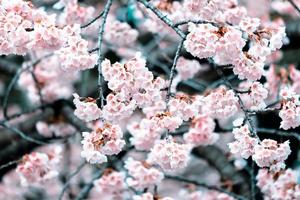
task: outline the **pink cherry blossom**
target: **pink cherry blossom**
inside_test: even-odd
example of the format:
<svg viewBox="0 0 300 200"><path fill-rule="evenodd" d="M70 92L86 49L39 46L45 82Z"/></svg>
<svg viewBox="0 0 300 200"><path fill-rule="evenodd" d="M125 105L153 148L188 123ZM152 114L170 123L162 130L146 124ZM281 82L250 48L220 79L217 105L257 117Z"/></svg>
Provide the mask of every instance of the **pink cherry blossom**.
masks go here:
<svg viewBox="0 0 300 200"><path fill-rule="evenodd" d="M153 116L149 119L152 121L156 123L159 128L166 129L170 131L174 131L183 123L183 119L182 119L174 114L171 113L167 111L165 112L158 112Z"/></svg>
<svg viewBox="0 0 300 200"><path fill-rule="evenodd" d="M122 192L126 189L125 178L125 173L121 172L119 172L109 169L105 169L107 170L103 172L105 173L98 179L94 181L93 182L95 189L101 193L105 194L106 195L110 194L111 195L115 198L122 196Z"/></svg>
<svg viewBox="0 0 300 200"><path fill-rule="evenodd" d="M137 150L150 150L154 145L156 140L158 140L163 132L163 129L159 128L156 123L155 121L145 118L138 122L134 122L128 125L127 128L130 133L132 136L130 139L131 144L134 145Z"/></svg>
<svg viewBox="0 0 300 200"><path fill-rule="evenodd" d="M185 144L181 144L171 141L173 139L170 139L166 140L161 140L156 143L153 148L152 148L147 161L150 163L156 164L160 166L163 170L168 171L173 171L185 168L187 166L189 158L190 146Z"/></svg>
<svg viewBox="0 0 300 200"><path fill-rule="evenodd" d="M185 94L177 94L175 97L170 99L169 104L169 111L172 115L177 116L181 118L185 121L186 121L193 117L197 115L199 109L196 101L197 99L193 97L191 97Z"/></svg>
<svg viewBox="0 0 300 200"><path fill-rule="evenodd" d="M83 139L81 142L83 146L83 151L81 152L81 156L85 158L86 158L86 160L92 164L107 162L107 158L106 155L113 155L117 154L122 151L123 146L124 148L125 142L122 138L123 137L123 133L121 129L118 125L105 124L101 127L99 127L90 133L88 132L83 132Z"/></svg>
<svg viewBox="0 0 300 200"><path fill-rule="evenodd" d="M271 171L275 171L276 172L280 170L285 168L285 164L284 162L287 158L291 152L289 144L289 141L285 141L284 143L279 144L274 140L268 139L264 139L260 144L256 144L254 148L254 153L252 157L253 159L259 167L269 167Z"/></svg>
<svg viewBox="0 0 300 200"><path fill-rule="evenodd" d="M300 109L299 96L295 94L293 90L288 88L285 88L281 90L280 95L284 100L283 99L282 107L279 113L279 116L282 120L280 124L280 127L286 130L291 128L295 128L299 126L300 124Z"/></svg>
<svg viewBox="0 0 300 200"><path fill-rule="evenodd" d="M247 124L246 125L239 127L233 129L233 132L235 140L234 142L228 144L229 148L231 153L240 157L247 159L255 153L254 149L256 144L258 144L258 140L256 138L252 137L251 138L251 133Z"/></svg>
<svg viewBox="0 0 300 200"><path fill-rule="evenodd" d="M193 118L191 127L188 132L183 135L184 140L188 143L195 145L210 145L214 143L218 140L219 136L218 134L214 133L215 126L215 122L214 121L211 117L201 114Z"/></svg>
<svg viewBox="0 0 300 200"><path fill-rule="evenodd" d="M61 63L61 67L66 71L76 71L94 68L95 65L97 61L97 55L95 54L90 54L88 51L88 42L80 37L79 35L75 35L73 36L68 36L68 38L67 45L58 50L56 53L58 56Z"/></svg>
<svg viewBox="0 0 300 200"><path fill-rule="evenodd" d="M134 43L138 36L138 32L134 29L131 28L129 24L115 20L111 20L110 22L109 20L106 28L107 30L104 35L104 39L108 42L113 42L117 45L120 46L129 45Z"/></svg>
<svg viewBox="0 0 300 200"><path fill-rule="evenodd" d="M177 62L177 66L176 69L181 80L186 80L193 77L200 69L201 71L202 66L200 64L197 60L190 60L183 58L185 57L180 57Z"/></svg>
<svg viewBox="0 0 300 200"><path fill-rule="evenodd" d="M60 156L58 151L57 154L52 155L55 156L56 157L51 157L53 156L49 154L34 152L32 153L24 156L21 163L18 166L16 170L19 175L20 175L21 180L21 184L26 185L28 185L34 183L46 181L55 177L58 176L58 171L56 171L54 167L59 161L58 157Z"/></svg>
<svg viewBox="0 0 300 200"><path fill-rule="evenodd" d="M214 25L206 24L201 24L197 25L190 23L189 26L189 33L186 38L184 45L187 51L191 53L192 55L197 57L200 58L206 58L214 56L216 51L216 45L215 45L218 40L218 37L216 33L218 32L218 28L213 26Z"/></svg>
<svg viewBox="0 0 300 200"><path fill-rule="evenodd" d="M215 90L205 97L204 98L203 102L204 100L203 112L214 118L218 118L227 117L234 115L238 110L238 98L237 98L232 90L227 90L223 85Z"/></svg>
<svg viewBox="0 0 300 200"><path fill-rule="evenodd" d="M150 165L145 161L137 161L130 157L125 161L125 165L124 167L128 170L129 178L126 179L126 181L129 186L141 191L142 190L151 186L157 185L161 182L164 177L163 173L158 170Z"/></svg>
<svg viewBox="0 0 300 200"><path fill-rule="evenodd" d="M245 39L242 38L242 33L241 31L234 28L229 27L222 28L219 29L220 38L216 44L216 51L215 55L214 60L217 64L222 65L232 64L236 58L240 57L242 53L242 49L245 45Z"/></svg>
<svg viewBox="0 0 300 200"><path fill-rule="evenodd" d="M260 169L257 176L256 177L257 181L257 185L265 196L266 198L271 199L299 199L300 197L300 186L297 180L298 179L296 171L291 169L284 170L276 173L271 172L266 169Z"/></svg>
<svg viewBox="0 0 300 200"><path fill-rule="evenodd" d="M72 126L69 124L64 122L60 122L49 124L45 122L41 121L40 121L36 123L36 128L38 132L38 133L46 137L54 137L52 136L61 137L68 136L75 133L76 131L76 129Z"/></svg>
<svg viewBox="0 0 300 200"><path fill-rule="evenodd" d="M73 103L75 104L76 110L75 108L74 114L80 119L84 121L89 122L98 119L102 116L102 111L98 107L95 100L92 98L82 98L77 94L73 94L74 98Z"/></svg>
<svg viewBox="0 0 300 200"><path fill-rule="evenodd" d="M256 31L260 24L260 19L258 18L244 17L239 24L239 27L244 31L249 32L247 33L252 33Z"/></svg>
<svg viewBox="0 0 300 200"><path fill-rule="evenodd" d="M254 56L246 52L244 52L240 57L233 62L234 66L233 71L237 76L238 74L239 79L246 79L254 81L260 79L264 72L264 64L262 60L260 59L256 60Z"/></svg>
<svg viewBox="0 0 300 200"><path fill-rule="evenodd" d="M239 94L246 108L252 110L261 110L265 108L266 106L266 105L265 101L268 96L268 91L261 83L257 82L249 83L251 82L245 82L241 84L240 85L241 90L246 91L247 91L248 89L249 93L245 93Z"/></svg>

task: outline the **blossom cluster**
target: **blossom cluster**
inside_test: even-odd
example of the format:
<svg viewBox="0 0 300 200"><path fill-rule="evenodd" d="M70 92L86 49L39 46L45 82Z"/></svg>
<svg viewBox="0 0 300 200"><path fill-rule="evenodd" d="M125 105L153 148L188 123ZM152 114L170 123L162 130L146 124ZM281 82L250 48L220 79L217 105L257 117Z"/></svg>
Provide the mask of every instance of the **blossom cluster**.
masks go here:
<svg viewBox="0 0 300 200"><path fill-rule="evenodd" d="M83 138L82 142L81 140L83 151L81 152L81 156L83 157L89 162L93 164L97 163L97 164L105 162L107 162L107 155L112 155L117 154L121 151L125 144L125 141L121 138L123 137L123 133L121 129L118 125L114 125L106 123L99 125L95 125L94 131L90 132L82 132Z"/></svg>
<svg viewBox="0 0 300 200"><path fill-rule="evenodd" d="M228 144L231 152L232 153L240 157L247 159L251 156L258 166L263 168L268 167L272 171L276 172L281 170L285 168L285 161L288 157L291 152L288 140L283 143L277 143L277 141L270 139L265 139L260 141L252 135L247 124L240 127L234 128L233 133L235 138L234 142Z"/></svg>
<svg viewBox="0 0 300 200"><path fill-rule="evenodd" d="M297 171L296 171L289 169L284 170L277 173L272 173L265 169L260 169L256 177L257 181L257 185L265 196L266 199L299 199L300 197L300 186L298 180Z"/></svg>
<svg viewBox="0 0 300 200"><path fill-rule="evenodd" d="M46 153L34 152L30 154L23 156L21 163L17 167L16 171L20 176L21 180L21 184L27 186L31 184L37 183L45 181L52 179L57 176L58 176L59 172L55 169L55 167L60 160L60 156L61 150L62 149L56 148L50 153Z"/></svg>
<svg viewBox="0 0 300 200"><path fill-rule="evenodd" d="M211 117L201 114L193 118L191 127L188 132L183 135L184 140L188 143L195 145L210 145L214 143L218 140L219 136L218 134L214 133L214 130L216 125L214 121Z"/></svg>
<svg viewBox="0 0 300 200"><path fill-rule="evenodd" d="M157 142L151 150L151 151L148 156L148 162L151 163L159 165L163 170L168 171L172 171L182 169L187 166L189 159L190 146L186 144L180 144L175 142L170 138L166 139L168 140L162 140Z"/></svg>
<svg viewBox="0 0 300 200"><path fill-rule="evenodd" d="M124 168L128 170L128 174L130 177L126 179L127 184L131 187L135 188L137 190L141 191L152 186L157 185L161 182L164 177L164 174L157 169L153 167L145 161L137 161L130 157L126 160Z"/></svg>

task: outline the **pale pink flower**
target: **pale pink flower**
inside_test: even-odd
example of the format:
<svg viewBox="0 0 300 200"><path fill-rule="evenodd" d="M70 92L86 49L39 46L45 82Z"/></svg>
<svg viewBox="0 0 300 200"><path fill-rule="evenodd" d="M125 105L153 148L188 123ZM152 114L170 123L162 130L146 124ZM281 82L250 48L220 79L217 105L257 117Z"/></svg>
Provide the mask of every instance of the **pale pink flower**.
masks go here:
<svg viewBox="0 0 300 200"><path fill-rule="evenodd" d="M82 39L80 35L76 35L72 36L68 36L68 38L67 45L56 51L56 53L59 58L61 65L62 69L66 70L67 71L76 71L89 69L94 68L95 65L97 61L97 55L95 54L90 54L88 51L88 43L86 40Z"/></svg>
<svg viewBox="0 0 300 200"><path fill-rule="evenodd" d="M108 161L106 155L114 155L120 153L125 144L125 141L121 138L123 137L123 133L121 129L118 125L105 124L102 126L97 128L93 131L91 133L87 132L83 132L83 139L81 142L83 146L83 151L81 152L81 156L85 158L89 162L93 164L97 163L98 164Z"/></svg>
<svg viewBox="0 0 300 200"><path fill-rule="evenodd" d="M246 52L245 51L242 55L241 53L241 57L237 59L233 62L234 66L233 70L234 74L238 75L238 78L241 79L246 79L254 81L260 79L264 72L264 63L262 59L261 61L261 58L257 60L254 55L252 55Z"/></svg>
<svg viewBox="0 0 300 200"><path fill-rule="evenodd" d="M106 169L101 177L93 182L94 185L96 190L103 194L108 195L109 194L115 196L113 197L118 197L122 195L122 193L126 188L125 177L126 177L124 172L118 172L110 169Z"/></svg>
<svg viewBox="0 0 300 200"><path fill-rule="evenodd" d="M193 118L191 127L188 132L183 135L184 140L188 143L195 145L210 145L214 143L218 140L219 136L218 134L214 133L215 126L215 122L214 121L211 117L201 114Z"/></svg>
<svg viewBox="0 0 300 200"><path fill-rule="evenodd" d="M251 33L255 32L260 25L260 19L258 18L244 17L239 24L240 29L249 33Z"/></svg>
<svg viewBox="0 0 300 200"><path fill-rule="evenodd" d="M202 24L196 25L192 23L189 23L189 33L186 38L184 45L187 51L193 55L199 58L206 58L214 56L216 52L216 42L218 41L218 37L216 33L218 32L218 28L210 24Z"/></svg>
<svg viewBox="0 0 300 200"><path fill-rule="evenodd" d="M136 40L138 36L138 31L134 29L131 28L130 25L125 22L121 22L116 20L110 20L112 21L108 21L104 35L104 39L108 42L111 43L112 41L115 45L120 46L128 45L133 44Z"/></svg>
<svg viewBox="0 0 300 200"><path fill-rule="evenodd" d="M246 44L245 39L242 38L242 33L241 31L231 27L227 27L219 29L221 36L217 43L215 44L216 48L215 57L214 55L214 60L217 64L222 65L232 64L233 63L235 59L239 58L242 54L242 49L245 45Z"/></svg>
<svg viewBox="0 0 300 200"><path fill-rule="evenodd" d="M38 133L46 137L51 137L55 136L56 137L65 137L69 135L73 134L77 131L76 130L73 126L69 124L64 122L60 122L48 124L48 123L41 121L40 121L36 123L36 128L38 132Z"/></svg>
<svg viewBox="0 0 300 200"><path fill-rule="evenodd" d="M169 111L172 115L177 116L181 118L185 121L186 121L193 117L197 115L199 110L197 103L195 103L196 99L185 94L178 93L175 97L171 98L168 105L169 105Z"/></svg>
<svg viewBox="0 0 300 200"><path fill-rule="evenodd" d="M135 188L135 189L140 191L146 188L148 188L152 186L157 185L161 182L164 177L163 173L161 172L157 169L153 167L145 161L139 161L132 159L134 158L129 157L125 162L125 166L123 167L128 170L128 174L130 177L126 179L127 184L131 187Z"/></svg>
<svg viewBox="0 0 300 200"><path fill-rule="evenodd" d="M201 70L201 66L199 62L196 60L190 60L186 59L183 57L179 57L177 63L176 69L181 80L186 80L190 78L194 77L195 74Z"/></svg>
<svg viewBox="0 0 300 200"><path fill-rule="evenodd" d="M289 145L289 141L279 144L274 140L268 139L264 139L260 144L256 144L254 148L254 153L252 157L253 159L259 167L266 167L270 168L271 171L276 171L274 172L280 171L280 170L285 168L285 164L284 162L287 158L291 152L290 146Z"/></svg>
<svg viewBox="0 0 300 200"><path fill-rule="evenodd" d="M295 128L299 126L300 124L300 108L299 95L295 95L294 91L290 88L283 88L280 92L280 96L285 100L283 100L281 109L279 113L279 116L282 120L280 126L280 128L282 128L286 130L291 128Z"/></svg>
<svg viewBox="0 0 300 200"><path fill-rule="evenodd" d="M131 116L136 107L136 101L132 99L133 100L129 100L120 93L115 94L111 93L106 97L107 104L103 107L103 118L109 121L117 121L124 118Z"/></svg>
<svg viewBox="0 0 300 200"><path fill-rule="evenodd" d="M148 156L148 160L147 161L152 164L156 164L160 166L163 170L168 171L173 171L185 168L186 167L188 163L190 150L190 146L185 144L181 144L174 142L170 138L166 140L161 140L157 142L151 150L151 151Z"/></svg>
<svg viewBox="0 0 300 200"><path fill-rule="evenodd" d="M85 98L79 97L79 95L75 93L73 94L74 98L73 103L74 103L76 108L74 112L75 115L80 119L86 122L88 122L99 119L102 115L102 113L101 109L97 107L96 100L92 98L89 98L91 97Z"/></svg>
<svg viewBox="0 0 300 200"><path fill-rule="evenodd" d="M252 110L260 110L265 108L266 106L265 100L268 96L268 91L261 83L257 82L249 83L251 82L245 82L240 84L240 87L242 91L248 91L250 92L246 93L239 94L246 108Z"/></svg>
<svg viewBox="0 0 300 200"><path fill-rule="evenodd" d="M173 131L174 131L183 123L183 119L182 118L175 115L167 111L168 112L158 112L153 116L150 119L151 121L156 122L157 126L162 129L166 129L172 132Z"/></svg>
<svg viewBox="0 0 300 200"><path fill-rule="evenodd" d="M223 85L215 90L205 97L204 96L203 112L206 113L210 116L217 119L225 117L229 117L235 114L238 110L238 98L237 98L232 90L227 90Z"/></svg>
<svg viewBox="0 0 300 200"><path fill-rule="evenodd" d="M108 87L115 92L121 93L122 96L125 101L133 101L141 108L152 105L153 103L162 99L162 89L166 88L166 82L159 77L155 79L153 75L146 66L146 59L142 58L140 53L137 53L135 57L129 60L125 64L117 63L111 64L109 60L105 59L102 63L103 75L105 80L108 81Z"/></svg>
<svg viewBox="0 0 300 200"><path fill-rule="evenodd" d="M154 145L156 140L158 140L163 132L163 129L159 128L156 123L155 121L150 120L146 118L144 118L138 123L139 122L134 122L128 125L127 128L130 133L132 136L130 139L131 144L134 145L137 150L150 150L153 146Z"/></svg>
<svg viewBox="0 0 300 200"><path fill-rule="evenodd" d="M300 197L300 186L298 182L297 171L289 169L281 171L277 173L275 173L271 172L266 169L260 169L256 177L257 181L257 185L260 189L266 199L290 200L299 199Z"/></svg>
<svg viewBox="0 0 300 200"><path fill-rule="evenodd" d="M228 144L228 146L230 150L231 153L240 157L247 159L254 154L254 146L258 144L258 140L256 138L252 137L251 138L251 133L247 124L241 127L235 128L234 127L233 132L235 140L234 142Z"/></svg>
<svg viewBox="0 0 300 200"><path fill-rule="evenodd" d="M86 23L93 18L93 15L95 11L95 8L91 6L86 7L82 6L79 5L77 1L67 1L62 14L60 15L59 20L62 24L72 24L77 23L82 24Z"/></svg>
<svg viewBox="0 0 300 200"><path fill-rule="evenodd" d="M17 166L16 172L20 175L21 180L21 184L26 186L30 184L35 183L46 181L55 177L58 176L58 171L54 170L55 165L59 162L59 152L56 153L58 154L49 155L45 153L34 152L32 153L24 156L21 163Z"/></svg>

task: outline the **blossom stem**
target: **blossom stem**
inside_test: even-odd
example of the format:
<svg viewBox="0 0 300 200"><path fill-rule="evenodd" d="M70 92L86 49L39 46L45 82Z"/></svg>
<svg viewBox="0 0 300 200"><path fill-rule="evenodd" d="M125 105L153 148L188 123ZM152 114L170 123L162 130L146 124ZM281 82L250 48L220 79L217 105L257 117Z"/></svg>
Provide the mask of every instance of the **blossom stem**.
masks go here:
<svg viewBox="0 0 300 200"><path fill-rule="evenodd" d="M300 15L300 9L295 3L293 0L288 0L290 3L294 8L294 10L295 8Z"/></svg>
<svg viewBox="0 0 300 200"><path fill-rule="evenodd" d="M63 196L65 192L68 188L70 184L72 178L77 175L86 164L85 160L84 163L83 161L71 175L70 173L70 177L69 175L67 182L65 183L61 192L58 199L61 200L62 200Z"/></svg>
<svg viewBox="0 0 300 200"><path fill-rule="evenodd" d="M103 89L103 81L102 68L101 63L103 59L103 55L102 48L103 38L105 26L107 20L108 14L112 4L112 0L108 0L105 6L103 13L103 17L102 24L101 24L98 36L98 59L97 63L98 67L98 80L99 94L100 104L100 108L103 108L104 104Z"/></svg>
<svg viewBox="0 0 300 200"><path fill-rule="evenodd" d="M228 190L223 189L216 186L207 185L207 184L199 182L195 180L191 180L183 177L177 176L173 176L168 175L164 176L168 179L171 179L177 181L193 184L197 186L205 188L210 190L214 190L220 192L228 194L228 195L233 197L239 200L246 200L246 198L242 196L236 194L228 191Z"/></svg>
<svg viewBox="0 0 300 200"><path fill-rule="evenodd" d="M81 26L80 28L82 29L86 28L92 24L96 21L103 16L104 12L103 10L100 14L93 19L87 23Z"/></svg>

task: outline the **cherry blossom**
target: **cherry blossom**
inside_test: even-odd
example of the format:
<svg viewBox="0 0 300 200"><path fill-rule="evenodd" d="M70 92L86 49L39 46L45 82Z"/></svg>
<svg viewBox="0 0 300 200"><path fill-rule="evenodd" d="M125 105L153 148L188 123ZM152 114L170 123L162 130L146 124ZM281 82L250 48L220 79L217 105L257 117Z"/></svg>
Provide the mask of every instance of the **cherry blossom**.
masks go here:
<svg viewBox="0 0 300 200"><path fill-rule="evenodd" d="M77 35L73 35L75 36L69 36L68 38L67 45L60 49L56 52L60 60L62 68L67 71L77 71L81 70L90 69L94 67L96 63L97 59L97 58L96 54L89 54L88 49L88 42L83 39L79 36Z"/></svg>
<svg viewBox="0 0 300 200"><path fill-rule="evenodd" d="M275 173L269 171L265 169L260 169L257 176L256 177L257 181L257 185L261 190L264 194L266 199L296 199L300 198L300 187L298 181L297 172L291 169L289 169Z"/></svg>
<svg viewBox="0 0 300 200"><path fill-rule="evenodd" d="M129 186L141 191L146 188L150 187L151 186L157 185L161 182L164 177L163 173L161 172L157 169L153 167L145 161L137 161L130 157L125 162L125 166L124 166L128 171L128 173L130 177L126 179L126 181Z"/></svg>
<svg viewBox="0 0 300 200"><path fill-rule="evenodd" d="M256 138L252 137L251 138L251 133L249 129L249 127L246 123L246 125L239 127L234 128L233 131L234 136L235 140L234 142L228 144L230 151L233 154L241 157L247 159L255 153L254 149L257 144L258 144L258 140Z"/></svg>
<svg viewBox="0 0 300 200"><path fill-rule="evenodd" d="M200 64L197 60L190 60L183 58L185 57L180 57L177 62L177 66L176 69L181 80L186 80L193 77L200 69L201 71L202 66Z"/></svg>
<svg viewBox="0 0 300 200"><path fill-rule="evenodd" d="M259 167L269 167L271 171L275 171L276 172L280 170L281 169L285 168L285 164L284 162L287 158L291 152L289 144L289 141L286 141L283 143L278 144L275 140L268 139L264 139L260 144L256 144L254 148L254 153L252 157L253 159Z"/></svg>
<svg viewBox="0 0 300 200"><path fill-rule="evenodd" d="M183 135L184 140L188 143L196 145L210 145L214 143L218 140L219 136L218 134L214 133L215 126L215 122L214 121L211 117L201 114L193 118L191 127L188 132Z"/></svg>
<svg viewBox="0 0 300 200"><path fill-rule="evenodd" d="M232 90L228 90L223 86L221 86L213 91L205 97L203 101L204 101L203 112L214 118L218 118L227 117L234 115L238 110L238 98L237 98Z"/></svg>
<svg viewBox="0 0 300 200"><path fill-rule="evenodd" d="M216 51L216 47L215 43L218 41L218 37L216 33L218 32L218 28L210 24L202 24L196 25L190 22L189 27L189 33L186 38L184 45L187 51L191 53L194 56L196 56L200 58L205 58L214 56Z"/></svg>
<svg viewBox="0 0 300 200"><path fill-rule="evenodd" d="M300 113L299 100L299 96L294 93L292 89L286 88L285 88L281 90L280 95L284 100L283 99L283 104L281 109L279 113L279 116L282 120L280 124L280 127L286 130L291 128L295 128L300 125Z"/></svg>
<svg viewBox="0 0 300 200"><path fill-rule="evenodd" d="M267 99L268 95L268 91L261 83L257 82L249 83L251 82L247 82L240 84L240 88L242 88L241 90L247 91L248 89L249 93L239 94L246 108L252 110L261 110L265 108L266 106L265 100Z"/></svg>
<svg viewBox="0 0 300 200"><path fill-rule="evenodd" d="M168 171L173 171L177 170L182 169L187 166L188 160L189 160L189 156L190 146L185 144L181 144L171 141L173 139L170 139L166 140L161 140L156 143L153 148L152 148L147 161L151 163L159 165L163 170Z"/></svg>
<svg viewBox="0 0 300 200"><path fill-rule="evenodd" d="M83 138L81 142L83 146L83 151L81 152L81 156L85 158L86 158L86 160L92 164L107 162L107 156L105 155L112 155L117 154L123 150L121 149L125 146L125 141L122 139L123 133L121 129L118 125L114 125L108 124L107 123L102 126L98 127L90 133L88 132L82 132Z"/></svg>
<svg viewBox="0 0 300 200"><path fill-rule="evenodd" d="M72 126L69 124L64 122L60 122L49 124L45 122L41 121L40 121L36 123L36 128L39 133L40 134L46 137L53 137L51 136L61 137L68 136L76 132L76 129Z"/></svg>
<svg viewBox="0 0 300 200"><path fill-rule="evenodd" d="M76 108L74 112L75 115L80 119L84 121L89 122L98 119L102 116L102 111L98 107L95 100L92 98L85 98L85 99L78 96L80 95L77 94L73 94L74 98L73 102L74 102Z"/></svg>
<svg viewBox="0 0 300 200"><path fill-rule="evenodd" d="M131 28L129 24L115 20L112 20L108 22L108 26L106 27L108 31L104 34L104 39L108 42L109 42L113 41L116 45L121 46L132 44L134 43L138 36L138 32L134 29ZM126 38L125 40L123 39Z"/></svg>
<svg viewBox="0 0 300 200"><path fill-rule="evenodd" d="M16 170L17 172L20 176L21 180L21 184L26 185L26 186L33 183L41 182L49 180L57 176L58 176L58 171L56 171L54 167L59 161L60 152L58 148L54 155L52 155L44 153L34 152L23 157L21 162L18 166Z"/></svg>
<svg viewBox="0 0 300 200"><path fill-rule="evenodd" d="M107 169L101 177L102 178L96 179L98 180L93 181L93 185L94 185L96 190L106 195L110 195L114 196L111 198L120 198L122 194L123 190L127 189L126 188L125 179L125 173L121 172L119 172L109 169Z"/></svg>
<svg viewBox="0 0 300 200"><path fill-rule="evenodd" d="M130 139L131 144L134 145L137 150L150 150L154 145L156 140L158 140L163 132L163 129L159 128L156 123L155 121L150 120L146 118L145 118L138 122L134 122L128 125L127 128L130 133L132 136Z"/></svg>

